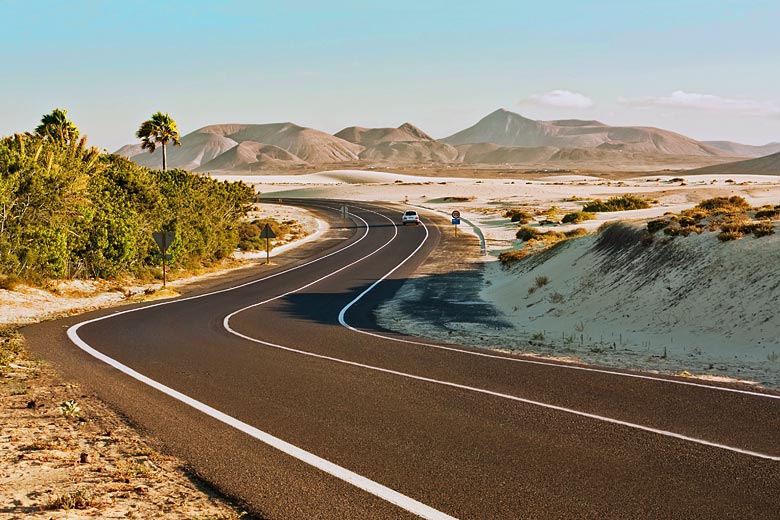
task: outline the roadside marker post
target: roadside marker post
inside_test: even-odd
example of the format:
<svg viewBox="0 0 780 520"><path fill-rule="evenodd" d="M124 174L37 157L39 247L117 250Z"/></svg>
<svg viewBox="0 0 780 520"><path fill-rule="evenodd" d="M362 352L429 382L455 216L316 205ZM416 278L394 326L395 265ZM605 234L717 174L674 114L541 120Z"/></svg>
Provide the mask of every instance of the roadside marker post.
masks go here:
<svg viewBox="0 0 780 520"><path fill-rule="evenodd" d="M267 257L266 264L270 264L270 239L277 237L273 231L270 227L268 223L266 223L260 235L261 238L265 239Z"/></svg>
<svg viewBox="0 0 780 520"><path fill-rule="evenodd" d="M166 260L172 260L172 255L167 254L167 249L175 239L175 232L154 232L153 236L161 252L162 253L158 256L162 258L163 264L163 288L165 288L167 280L166 270Z"/></svg>
<svg viewBox="0 0 780 520"><path fill-rule="evenodd" d="M457 237L457 231L460 224L460 212L457 210L453 210L451 214L452 218L452 223L455 227L455 234Z"/></svg>

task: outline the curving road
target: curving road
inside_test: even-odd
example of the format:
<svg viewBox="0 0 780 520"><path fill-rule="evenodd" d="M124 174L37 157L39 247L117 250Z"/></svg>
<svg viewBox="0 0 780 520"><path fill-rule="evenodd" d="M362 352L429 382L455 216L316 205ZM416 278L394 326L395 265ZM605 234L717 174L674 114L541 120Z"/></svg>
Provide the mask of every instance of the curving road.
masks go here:
<svg viewBox="0 0 780 520"><path fill-rule="evenodd" d="M404 518L516 519L521 518L778 518L780 514L780 395L771 392L520 358L399 336L376 327L371 310L394 292L434 248L448 246L433 217L423 215L427 226L398 227L398 208L350 202L350 223L341 223L338 202L300 201L334 226L321 239L277 259L279 263L178 300L109 311L35 326L24 331L32 349L49 359L157 437L220 490L244 501L253 512L267 518L397 519Z"/></svg>

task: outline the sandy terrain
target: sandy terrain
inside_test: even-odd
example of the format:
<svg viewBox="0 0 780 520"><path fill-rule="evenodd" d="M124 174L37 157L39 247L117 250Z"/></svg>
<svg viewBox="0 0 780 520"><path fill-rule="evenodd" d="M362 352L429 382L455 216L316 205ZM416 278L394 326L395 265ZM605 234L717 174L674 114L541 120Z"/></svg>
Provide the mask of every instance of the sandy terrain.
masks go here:
<svg viewBox="0 0 780 520"><path fill-rule="evenodd" d="M199 520L230 520L247 517L186 471L184 462L158 452L155 443L142 437L95 397L84 393L77 385L63 381L46 365L32 359L20 348L24 339L6 328L138 300L174 296L188 287L225 272L222 268L193 277L174 272L168 289L162 291L159 283L140 284L136 281L64 281L52 283L47 290L20 285L12 291L0 289L0 415L0 518L16 519L157 518ZM260 203L249 217L297 221L303 238L287 244L281 236L272 256L318 237L328 226L302 209ZM229 265L234 270L257 264L247 260L266 256L247 252ZM72 399L78 410L63 404Z"/></svg>
<svg viewBox="0 0 780 520"><path fill-rule="evenodd" d="M408 333L481 346L645 370L692 374L704 377L742 379L776 387L780 384L780 323L771 312L780 294L772 280L779 276L774 261L779 235L720 243L712 233L674 239L664 254L687 259L687 263L671 265L667 273L651 255L638 255L627 249L615 258L630 258L632 262L616 260L606 272L595 234L572 242L555 254L524 263L513 269L504 269L495 261L499 252L521 246L514 236L518 227L503 216L507 208L521 208L540 214L555 206L558 216L581 208L583 201L630 193L658 200L650 209L598 214L595 220L572 226L556 226L557 231L581 226L595 232L603 223L621 220L642 222L669 212L678 212L710 197L740 195L753 205L780 204L780 178L768 176L657 176L628 178L618 181L579 175L546 176L540 180L408 176L384 172L339 170L298 176L241 177L268 198L313 197L398 202L443 215L457 209L484 234L488 251L475 296L474 306L490 304L502 325L491 330L479 322L438 324L413 319L395 320L408 294L422 294L413 287L401 289L395 301L380 308L379 319L384 326ZM538 276L548 277L548 283L531 294L529 290ZM421 283L418 277L408 284ZM648 269L648 262L659 270Z"/></svg>

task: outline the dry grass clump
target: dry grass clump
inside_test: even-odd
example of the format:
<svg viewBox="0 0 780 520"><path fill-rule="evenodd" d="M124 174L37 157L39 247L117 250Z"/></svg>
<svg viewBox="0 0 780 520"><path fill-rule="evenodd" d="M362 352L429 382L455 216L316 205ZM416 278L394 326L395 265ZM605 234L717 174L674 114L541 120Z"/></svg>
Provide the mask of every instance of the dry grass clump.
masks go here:
<svg viewBox="0 0 780 520"><path fill-rule="evenodd" d="M720 231L718 238L722 241L728 241L742 238L752 233L756 238L774 234L774 224L769 220L780 217L780 206L772 207L752 208L744 198L737 196L730 197L718 197L702 201L692 209L682 211L679 215L669 214L663 218L651 220L647 223L648 243L652 243L652 235L662 230L666 236L687 236L693 233L699 234L708 229L713 232Z"/></svg>
<svg viewBox="0 0 780 520"><path fill-rule="evenodd" d="M506 218L510 218L511 222L516 222L522 225L528 224L534 220L534 216L531 214L525 211L517 209L510 209L505 212L504 217Z"/></svg>
<svg viewBox="0 0 780 520"><path fill-rule="evenodd" d="M86 488L79 488L76 490L59 494L50 501L47 505L47 509L54 510L66 510L66 511L75 509L80 510L86 509L92 507L95 503L94 499L90 490Z"/></svg>
<svg viewBox="0 0 780 520"><path fill-rule="evenodd" d="M548 248L562 241L583 236L588 234L587 230L583 228L578 228L564 232L556 231L552 230L544 232L535 227L527 226L522 226L516 234L517 238L527 243L523 249L503 252L499 256L499 260L503 266L508 266L513 264L531 254L539 252Z"/></svg>
<svg viewBox="0 0 780 520"><path fill-rule="evenodd" d="M2 369L10 366L24 351L23 342L23 336L15 328L0 328L0 373L2 373Z"/></svg>
<svg viewBox="0 0 780 520"><path fill-rule="evenodd" d="M608 212L623 211L649 208L652 201L629 194L612 197L604 201L597 199L584 205L583 212Z"/></svg>
<svg viewBox="0 0 780 520"><path fill-rule="evenodd" d="M10 275L0 275L0 289L2 289L10 291L14 291L22 282L18 276L12 274Z"/></svg>
<svg viewBox="0 0 780 520"><path fill-rule="evenodd" d="M303 234L299 223L293 220L286 220L279 222L271 218L267 219L258 219L246 222L241 222L239 226L239 241L238 248L243 251L251 251L262 250L266 248L265 239L260 237L266 223L278 239L295 239Z"/></svg>
<svg viewBox="0 0 780 520"><path fill-rule="evenodd" d="M516 250L512 250L503 252L499 254L499 259L500 263L504 266L509 266L514 264L518 262L524 258L532 254L531 251L524 249L520 249Z"/></svg>
<svg viewBox="0 0 780 520"><path fill-rule="evenodd" d="M702 210L709 214L731 214L743 212L746 212L752 209L748 202L743 197L737 196L733 196L731 197L717 197L700 202L694 209Z"/></svg>
<svg viewBox="0 0 780 520"><path fill-rule="evenodd" d="M592 212L580 211L569 213L562 218L562 223L566 224L569 223L579 223L583 221L596 219Z"/></svg>

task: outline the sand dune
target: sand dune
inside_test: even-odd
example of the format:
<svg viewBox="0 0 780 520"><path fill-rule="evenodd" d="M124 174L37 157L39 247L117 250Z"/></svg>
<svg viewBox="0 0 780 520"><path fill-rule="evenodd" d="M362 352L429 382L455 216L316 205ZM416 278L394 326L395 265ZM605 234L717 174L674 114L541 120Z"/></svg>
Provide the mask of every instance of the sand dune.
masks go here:
<svg viewBox="0 0 780 520"><path fill-rule="evenodd" d="M344 140L367 147L375 146L382 143L395 142L430 141L434 141L434 139L424 132L410 123L406 122L397 128L366 128L353 126L344 129L335 134L335 136Z"/></svg>
<svg viewBox="0 0 780 520"><path fill-rule="evenodd" d="M194 170L199 172L212 171L252 171L270 167L283 167L293 165L306 165L305 161L291 153L277 146L249 141L244 141Z"/></svg>
<svg viewBox="0 0 780 520"><path fill-rule="evenodd" d="M780 152L780 142L774 142L759 146L749 145L728 141L703 141L703 143L711 147L721 150L727 154L734 157L740 157L757 158Z"/></svg>
<svg viewBox="0 0 780 520"><path fill-rule="evenodd" d="M686 174L697 175L711 174L718 175L741 174L764 175L780 175L780 153L776 153L764 157L705 167L687 171Z"/></svg>
<svg viewBox="0 0 780 520"><path fill-rule="evenodd" d="M566 120L550 121L535 121L506 110L500 109L490 114L471 127L441 140L446 143L456 145L478 143L492 143L503 146L516 147L531 147L550 146L560 148L593 148L608 144L616 149L638 152L696 156L727 156L726 152L709 146L682 135L670 131L649 127L613 127L597 121Z"/></svg>

